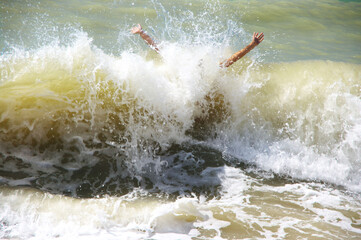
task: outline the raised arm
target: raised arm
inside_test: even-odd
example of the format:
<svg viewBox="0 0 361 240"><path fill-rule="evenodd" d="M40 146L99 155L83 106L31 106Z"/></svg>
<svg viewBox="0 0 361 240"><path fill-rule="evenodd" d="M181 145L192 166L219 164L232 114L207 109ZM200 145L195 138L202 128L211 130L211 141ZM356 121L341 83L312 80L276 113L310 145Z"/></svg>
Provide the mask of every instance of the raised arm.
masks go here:
<svg viewBox="0 0 361 240"><path fill-rule="evenodd" d="M152 40L152 38L143 31L141 26L139 23L138 25L132 28L131 31L134 34L139 34L146 43L150 46L156 51L159 52L159 50L156 43Z"/></svg>
<svg viewBox="0 0 361 240"><path fill-rule="evenodd" d="M232 55L230 58L220 63L220 66L223 67L228 67L240 59L253 49L255 47L262 42L264 38L264 34L262 33L253 33L253 38L251 43L241 50Z"/></svg>

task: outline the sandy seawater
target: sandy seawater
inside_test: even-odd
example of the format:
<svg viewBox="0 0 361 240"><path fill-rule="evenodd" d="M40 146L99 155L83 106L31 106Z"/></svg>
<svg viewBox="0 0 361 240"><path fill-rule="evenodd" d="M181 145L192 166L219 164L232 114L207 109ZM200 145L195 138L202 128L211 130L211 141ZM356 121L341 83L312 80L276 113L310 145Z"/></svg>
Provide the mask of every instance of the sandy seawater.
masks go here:
<svg viewBox="0 0 361 240"><path fill-rule="evenodd" d="M1 1L0 6L0 211L0 238L9 239L282 239L359 239L361 235L361 122L360 1L242 1L94 1ZM220 68L219 63L250 42L253 31L265 32L266 40L244 58L227 69ZM138 21L158 43L161 50L158 55L129 30Z"/></svg>

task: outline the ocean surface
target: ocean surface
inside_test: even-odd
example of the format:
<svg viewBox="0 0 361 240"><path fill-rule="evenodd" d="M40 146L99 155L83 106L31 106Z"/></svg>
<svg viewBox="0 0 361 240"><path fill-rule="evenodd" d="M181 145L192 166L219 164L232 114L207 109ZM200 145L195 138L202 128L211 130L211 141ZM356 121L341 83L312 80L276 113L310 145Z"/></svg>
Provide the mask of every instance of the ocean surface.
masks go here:
<svg viewBox="0 0 361 240"><path fill-rule="evenodd" d="M139 0L0 0L0 239L145 239L149 240L190 239L361 239L361 1L320 0L316 1L266 0ZM251 42L253 32L264 32L265 40L247 55L227 69L219 68L219 63ZM145 44L139 35L131 34L130 29L138 23L159 44L159 55Z"/></svg>

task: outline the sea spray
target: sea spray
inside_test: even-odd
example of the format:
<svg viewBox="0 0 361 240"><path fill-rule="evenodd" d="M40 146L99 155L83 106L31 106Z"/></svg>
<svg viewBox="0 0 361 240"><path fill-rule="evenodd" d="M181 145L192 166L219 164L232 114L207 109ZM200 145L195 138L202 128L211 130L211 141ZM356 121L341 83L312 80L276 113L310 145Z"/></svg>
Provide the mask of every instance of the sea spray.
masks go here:
<svg viewBox="0 0 361 240"><path fill-rule="evenodd" d="M150 163L146 159L158 159L171 145L190 141L194 137L199 140L214 142L222 148L229 149L231 154L249 163L254 163L264 169L304 179L323 180L340 185L358 188L360 136L358 131L359 121L359 92L360 66L334 62L301 62L289 64L255 64L250 60L241 64L241 73L232 73L219 68L215 55L208 46L187 50L176 44L163 44L162 60L148 61L141 56L125 52L119 57L110 56L95 47L86 35L82 34L73 44L67 47L48 45L35 52L23 52L2 58L2 124L4 156L16 156L19 149L23 149L44 160L68 162L73 166L84 166L92 162L96 154L109 151L111 157L121 156L132 160L139 169ZM180 60L185 63L179 66L175 63ZM331 168L324 172L325 164ZM180 56L175 61L174 55ZM190 54L196 51L198 55Z"/></svg>
<svg viewBox="0 0 361 240"><path fill-rule="evenodd" d="M360 65L329 62L312 61L314 62L300 62L284 64L269 64L251 69L249 74L243 72L238 83L244 85L235 89L236 84L223 86L226 90L226 100L235 96L239 96L239 100L235 101L230 100L233 119L220 124L220 138L213 144L220 145L220 149L226 149L242 159L258 164L265 169L292 176L315 180L322 180L359 189L360 183L357 175L360 158L360 134L359 130L360 108L359 90L360 86ZM244 94L245 86L248 91Z"/></svg>
<svg viewBox="0 0 361 240"><path fill-rule="evenodd" d="M300 238L346 239L360 236L360 75L357 15L360 3L328 0L318 3L316 9L313 1L294 2L234 1L90 1L86 2L62 1L43 1L34 2L1 1L0 49L5 51L0 57L0 238L56 239L190 239L195 238L218 239L287 239ZM219 63L250 42L253 31L265 32L266 40L229 69L220 68ZM158 44L161 50L159 55L148 47L140 37L130 33L130 27L139 22Z"/></svg>

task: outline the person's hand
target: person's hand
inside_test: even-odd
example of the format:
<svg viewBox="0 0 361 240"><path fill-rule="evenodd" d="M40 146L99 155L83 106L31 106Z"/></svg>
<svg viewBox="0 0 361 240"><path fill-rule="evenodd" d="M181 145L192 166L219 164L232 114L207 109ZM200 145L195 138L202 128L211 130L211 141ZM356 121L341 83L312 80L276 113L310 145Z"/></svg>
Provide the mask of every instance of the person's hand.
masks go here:
<svg viewBox="0 0 361 240"><path fill-rule="evenodd" d="M143 31L141 26L139 23L138 25L132 28L131 31L133 34L139 34Z"/></svg>
<svg viewBox="0 0 361 240"><path fill-rule="evenodd" d="M258 34L260 33L255 33L254 31L253 35L252 44L258 45L259 44L263 41L264 37L264 34L262 33Z"/></svg>

